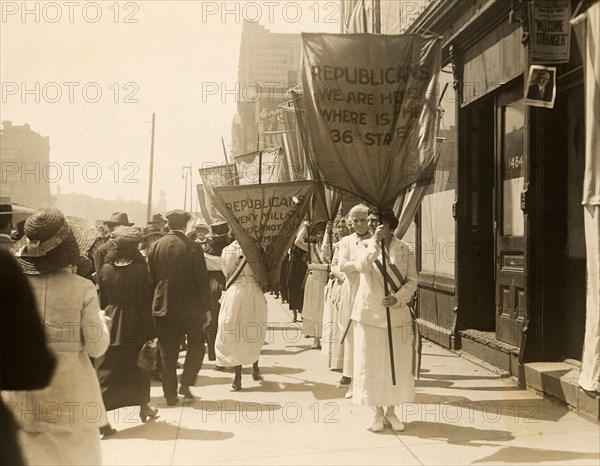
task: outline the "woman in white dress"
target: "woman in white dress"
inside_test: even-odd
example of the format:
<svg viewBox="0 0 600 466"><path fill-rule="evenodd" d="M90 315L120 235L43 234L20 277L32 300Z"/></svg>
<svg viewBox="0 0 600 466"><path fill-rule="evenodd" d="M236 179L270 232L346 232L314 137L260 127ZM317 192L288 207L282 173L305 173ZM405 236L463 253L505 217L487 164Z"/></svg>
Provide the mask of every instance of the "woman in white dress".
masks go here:
<svg viewBox="0 0 600 466"><path fill-rule="evenodd" d="M222 296L221 301L215 347L217 362L218 366L235 368L235 375L232 386L235 391L241 390L241 373L242 365L253 364L253 379L257 381L262 380L258 364L259 355L266 338L267 324L267 303L259 282L251 267L247 262L239 242L236 240L223 249L221 256L223 272L226 278L225 290Z"/></svg>
<svg viewBox="0 0 600 466"><path fill-rule="evenodd" d="M322 243L326 226L325 222L321 221L314 224L311 229L309 238L308 225L304 226L295 242L296 246L310 253L310 260L304 290L303 319L303 324L302 329L304 334L315 338L310 349L321 349L321 342L323 319L325 288L328 279L329 271L329 264L330 256L326 257L321 250Z"/></svg>
<svg viewBox="0 0 600 466"><path fill-rule="evenodd" d="M343 365L344 355L344 348L340 343L345 326L347 322L342 322L341 309L341 299L343 283L346 277L340 270L338 265L339 247L339 241L350 233L343 218L336 220L335 226L330 222L328 222L323 240L322 249L324 257L332 257L329 278L325 290L325 298L323 318L322 352L327 360L328 368L332 370L341 370ZM335 228L335 232L331 231Z"/></svg>
<svg viewBox="0 0 600 466"><path fill-rule="evenodd" d="M354 322L354 352L353 399L355 403L375 407L376 414L371 427L372 432L381 432L387 422L395 432L404 430L404 425L395 414L395 406L414 401L415 387L412 363L413 359L413 331L411 315L407 303L415 292L417 284L417 275L413 247L392 235L398 223L391 209L381 213L371 208L368 218L369 227L374 230L373 237L365 242L366 248L358 250L355 263L360 276L360 282L352 315ZM386 305L390 310L396 381L396 385L392 384L386 311ZM381 240L385 244L388 294L384 294L383 270ZM387 409L384 415L384 405Z"/></svg>

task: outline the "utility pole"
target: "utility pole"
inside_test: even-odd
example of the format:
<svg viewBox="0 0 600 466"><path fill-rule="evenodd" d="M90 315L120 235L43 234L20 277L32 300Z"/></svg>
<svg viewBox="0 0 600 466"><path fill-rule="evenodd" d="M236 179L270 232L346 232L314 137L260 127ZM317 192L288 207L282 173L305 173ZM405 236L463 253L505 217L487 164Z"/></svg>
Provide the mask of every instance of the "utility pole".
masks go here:
<svg viewBox="0 0 600 466"><path fill-rule="evenodd" d="M229 163L226 149L224 139L225 138L221 137L221 140L224 154L226 165L229 165Z"/></svg>
<svg viewBox="0 0 600 466"><path fill-rule="evenodd" d="M192 192L191 184L192 184L191 176L192 168L191 163L190 165L182 167L182 176L185 180L184 195L184 205L183 210L187 210L188 183L189 180L190 187L189 189L190 197L190 209L193 208L193 204L191 192Z"/></svg>
<svg viewBox="0 0 600 466"><path fill-rule="evenodd" d="M153 174L154 152L154 147L155 125L155 112L152 115L152 121L151 144L150 158L149 179L148 193L147 208L147 221L151 221L152 211L152 201L153 179Z"/></svg>

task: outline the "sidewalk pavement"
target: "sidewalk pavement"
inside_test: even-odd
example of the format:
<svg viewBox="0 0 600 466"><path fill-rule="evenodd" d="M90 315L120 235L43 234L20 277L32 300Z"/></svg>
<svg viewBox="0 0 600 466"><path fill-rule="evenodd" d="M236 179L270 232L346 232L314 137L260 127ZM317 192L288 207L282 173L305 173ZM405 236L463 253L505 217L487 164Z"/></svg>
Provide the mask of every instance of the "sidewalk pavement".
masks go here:
<svg viewBox="0 0 600 466"><path fill-rule="evenodd" d="M291 324L291 312L272 296L266 295L269 306L269 330L260 360L263 382L252 381L250 366L243 369L243 391L235 392L231 387L233 371L216 372L214 362L205 362L193 391L199 398L174 407L167 407L159 383L153 382L151 403L159 409L159 417L144 424L139 421L138 408L125 408L109 413L109 420L119 432L102 443L104 463L108 465L141 464L173 465L186 464L436 464L600 464L600 426L582 418L558 404L516 386L512 379L504 378L430 342L424 342L421 378L416 385L416 403L404 406L406 431L394 434L388 427L381 434L369 431L374 412L370 407L354 405L351 399L343 398L347 388L336 385L342 374L327 369L325 360L320 351L309 349L313 341L302 336L299 324ZM246 336L253 339L252 328L248 328Z"/></svg>

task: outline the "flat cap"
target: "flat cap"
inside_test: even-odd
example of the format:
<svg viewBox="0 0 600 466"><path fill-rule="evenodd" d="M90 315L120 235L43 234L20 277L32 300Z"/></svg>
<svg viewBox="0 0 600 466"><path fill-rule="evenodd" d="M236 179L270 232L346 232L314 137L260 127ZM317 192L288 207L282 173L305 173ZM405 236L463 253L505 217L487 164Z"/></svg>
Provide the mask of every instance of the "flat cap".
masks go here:
<svg viewBox="0 0 600 466"><path fill-rule="evenodd" d="M171 218L175 218L187 221L189 221L190 217L189 213L183 210L179 209L175 209L166 213L165 217L168 219Z"/></svg>

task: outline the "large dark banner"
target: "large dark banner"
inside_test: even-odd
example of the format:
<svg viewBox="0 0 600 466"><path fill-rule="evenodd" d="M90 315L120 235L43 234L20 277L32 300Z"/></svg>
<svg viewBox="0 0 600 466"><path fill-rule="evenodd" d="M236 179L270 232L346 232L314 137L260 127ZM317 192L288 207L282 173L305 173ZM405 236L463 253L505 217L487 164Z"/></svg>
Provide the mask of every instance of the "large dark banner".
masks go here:
<svg viewBox="0 0 600 466"><path fill-rule="evenodd" d="M224 220L216 207L214 197L214 188L223 185L234 185L236 181L237 175L235 164L222 165L216 164L205 164L204 168L198 169L203 181L203 185L199 185L203 191L201 194L197 186L202 213L206 221L210 224Z"/></svg>
<svg viewBox="0 0 600 466"><path fill-rule="evenodd" d="M263 287L274 287L279 282L281 262L286 252L293 242L310 202L314 184L311 180L298 182L274 183L256 185L223 186L214 188L216 206L229 225L236 238L239 242L250 265L258 277Z"/></svg>
<svg viewBox="0 0 600 466"><path fill-rule="evenodd" d="M414 183L432 179L435 167L435 142L437 123L437 87L441 55L440 39L433 36L425 37L417 35L325 34L302 33L304 104L309 135L313 147L318 148L315 157L321 178L329 185L350 192L379 207L391 207L399 193Z"/></svg>

